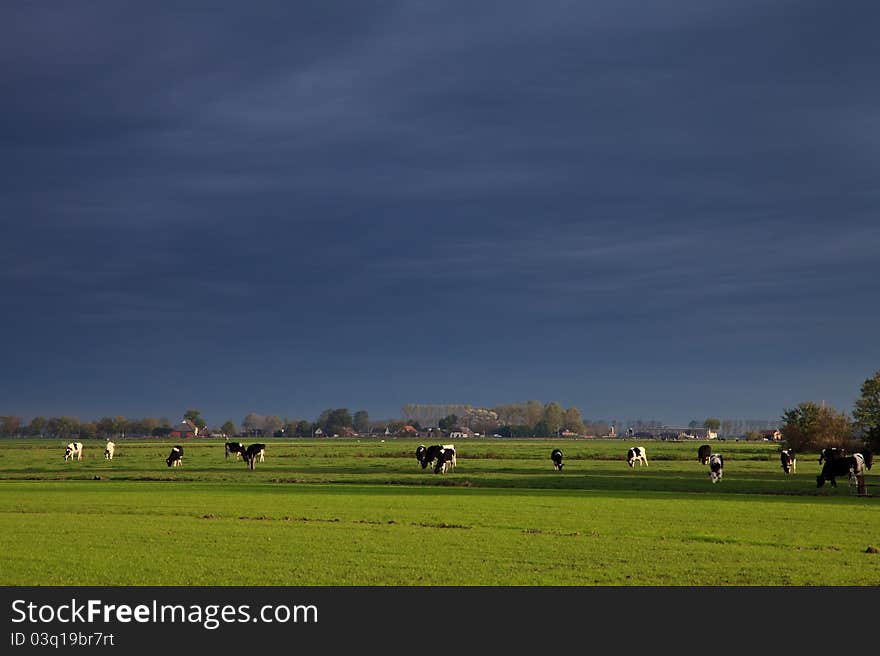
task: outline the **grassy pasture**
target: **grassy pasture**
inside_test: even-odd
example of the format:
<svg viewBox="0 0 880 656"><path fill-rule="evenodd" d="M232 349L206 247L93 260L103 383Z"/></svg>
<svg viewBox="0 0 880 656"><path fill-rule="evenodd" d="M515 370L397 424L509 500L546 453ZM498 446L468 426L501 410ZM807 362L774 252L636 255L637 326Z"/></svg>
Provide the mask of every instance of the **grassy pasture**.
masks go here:
<svg viewBox="0 0 880 656"><path fill-rule="evenodd" d="M851 496L844 479L837 488L816 488L817 454L801 454L796 475L784 476L778 463L778 446L767 443L719 442L713 446L725 456L725 480L711 485L707 468L696 461L697 442L646 442L649 467L627 468L623 457L631 441L459 440L457 470L444 476L421 470L414 459L415 441L267 440L266 462L251 471L241 462L225 461L222 442L186 442L183 468L168 469L164 461L173 442L119 440L113 462L103 460L103 442L86 442L83 462L63 462L63 444L46 440L18 441L0 453L0 585L880 585L880 544L880 508L873 474L868 472L868 497ZM554 472L548 455L555 445L565 452L565 470ZM244 565L252 554L262 557L258 570Z"/></svg>

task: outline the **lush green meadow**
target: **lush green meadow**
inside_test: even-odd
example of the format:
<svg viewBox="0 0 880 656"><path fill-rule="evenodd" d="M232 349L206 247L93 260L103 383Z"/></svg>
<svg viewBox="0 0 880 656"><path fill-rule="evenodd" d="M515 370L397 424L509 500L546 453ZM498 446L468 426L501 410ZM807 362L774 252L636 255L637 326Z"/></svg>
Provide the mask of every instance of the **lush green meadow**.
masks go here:
<svg viewBox="0 0 880 656"><path fill-rule="evenodd" d="M727 441L713 444L725 457L724 481L714 486L696 458L697 442L646 442L649 466L629 468L623 460L630 441L470 440L457 442L457 468L442 476L420 468L414 456L417 441L267 440L266 461L251 471L241 461L225 460L222 441L187 441L182 468L169 469L164 463L173 442L119 440L114 461L103 460L103 442L86 442L83 461L63 462L63 443L51 440L6 440L0 454L0 585L880 585L880 510L874 473L868 472L868 497L851 494L844 479L837 488L816 488L817 454L800 454L796 474L784 476L778 461L778 444ZM548 453L557 445L566 453L564 471L554 472Z"/></svg>

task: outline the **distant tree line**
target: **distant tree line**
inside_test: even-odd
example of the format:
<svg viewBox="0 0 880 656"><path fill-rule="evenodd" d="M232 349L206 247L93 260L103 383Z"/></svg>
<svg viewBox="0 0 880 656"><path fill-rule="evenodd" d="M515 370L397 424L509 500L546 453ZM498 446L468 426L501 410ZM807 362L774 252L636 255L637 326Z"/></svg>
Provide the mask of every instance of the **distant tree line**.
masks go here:
<svg viewBox="0 0 880 656"><path fill-rule="evenodd" d="M251 412L237 425L229 419L214 431L226 436L298 437L363 435L377 429L382 433L397 434L408 425L420 431L434 428L446 433L467 428L476 433L509 437L547 437L567 434L604 436L609 434L612 425L622 426L623 422L585 421L577 407L563 408L559 403L531 400L486 408L463 404L430 405L408 404L402 410L402 419L371 420L366 409L352 413L346 408L330 408L323 411L316 420L282 418L276 415L266 416ZM851 447L863 444L875 450L880 449L880 370L863 382L860 395L851 414L811 401L802 402L795 408L785 409L779 422L772 425L760 420L742 420L745 426L780 427L783 439L797 451L816 450L829 446ZM168 435L175 427L168 418L147 417L136 419L119 416L106 416L96 420L85 421L69 416L49 417L37 416L26 422L17 415L0 415L0 437L40 437L64 439L115 438ZM182 416L203 431L207 431L208 423L197 409L189 409ZM704 427L725 432L727 420L710 417L702 422ZM635 429L660 427L660 422L637 420L628 424ZM701 423L695 420L689 426L694 429Z"/></svg>
<svg viewBox="0 0 880 656"><path fill-rule="evenodd" d="M25 424L19 416L0 416L0 437L17 437L21 436L69 439L76 437L83 439L98 438L124 438L128 436L158 436L167 435L172 429L171 422L166 418L147 417L140 419L131 419L121 416L112 417L108 416L95 421L82 421L78 418L70 416L50 417L37 416Z"/></svg>

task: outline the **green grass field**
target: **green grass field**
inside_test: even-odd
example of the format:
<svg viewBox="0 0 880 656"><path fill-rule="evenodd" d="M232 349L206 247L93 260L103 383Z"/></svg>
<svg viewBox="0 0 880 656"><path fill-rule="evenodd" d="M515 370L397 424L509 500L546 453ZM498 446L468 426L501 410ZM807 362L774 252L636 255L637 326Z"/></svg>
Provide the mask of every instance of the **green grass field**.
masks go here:
<svg viewBox="0 0 880 656"><path fill-rule="evenodd" d="M697 442L645 442L649 466L630 469L623 460L630 441L561 440L459 441L456 471L440 476L418 467L414 441L267 440L266 460L251 471L240 461L225 460L222 441L186 442L183 467L170 469L164 463L172 442L118 441L114 461L103 460L103 441L87 442L82 462L63 462L63 444L54 440L5 441L0 458L0 585L525 585L831 585L880 586L880 508L874 474L868 472L868 497L851 494L844 478L837 488L816 488L817 454L800 454L797 474L782 474L776 444L721 441L713 446L725 456L724 481L712 486L707 468L696 461ZM557 445L566 453L564 471L554 472L548 453Z"/></svg>

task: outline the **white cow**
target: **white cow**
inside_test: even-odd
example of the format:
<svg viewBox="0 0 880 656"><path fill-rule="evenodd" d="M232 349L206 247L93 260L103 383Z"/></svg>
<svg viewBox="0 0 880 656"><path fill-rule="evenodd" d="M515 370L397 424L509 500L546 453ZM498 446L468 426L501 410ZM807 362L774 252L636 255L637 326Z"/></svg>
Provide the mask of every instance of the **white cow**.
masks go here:
<svg viewBox="0 0 880 656"><path fill-rule="evenodd" d="M64 456L65 461L76 459L77 461L82 459L83 444L80 442L71 442L66 445Z"/></svg>
<svg viewBox="0 0 880 656"><path fill-rule="evenodd" d="M640 466L643 464L648 467L645 449L643 446L637 446L629 449L627 453L627 463L630 467L634 467L635 462L638 461Z"/></svg>
<svg viewBox="0 0 880 656"><path fill-rule="evenodd" d="M710 477L713 484L721 481L723 474L723 456L719 454L712 454L709 459Z"/></svg>
<svg viewBox="0 0 880 656"><path fill-rule="evenodd" d="M114 456L115 450L115 443L108 440L105 449L104 457L108 460L112 460Z"/></svg>

